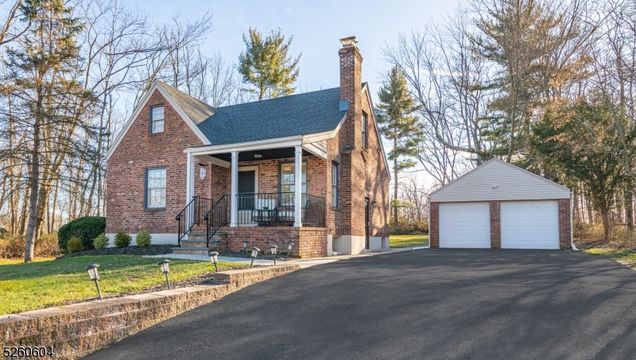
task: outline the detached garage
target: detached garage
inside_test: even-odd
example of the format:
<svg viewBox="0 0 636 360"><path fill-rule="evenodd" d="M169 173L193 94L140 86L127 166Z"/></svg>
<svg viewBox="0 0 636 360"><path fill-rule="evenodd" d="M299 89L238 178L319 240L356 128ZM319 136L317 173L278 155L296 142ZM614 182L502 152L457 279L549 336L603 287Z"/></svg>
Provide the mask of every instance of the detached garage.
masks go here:
<svg viewBox="0 0 636 360"><path fill-rule="evenodd" d="M571 247L570 189L518 167L498 159L492 159L438 190L430 194L430 239L432 247L449 248L493 248L516 249L562 249Z"/></svg>

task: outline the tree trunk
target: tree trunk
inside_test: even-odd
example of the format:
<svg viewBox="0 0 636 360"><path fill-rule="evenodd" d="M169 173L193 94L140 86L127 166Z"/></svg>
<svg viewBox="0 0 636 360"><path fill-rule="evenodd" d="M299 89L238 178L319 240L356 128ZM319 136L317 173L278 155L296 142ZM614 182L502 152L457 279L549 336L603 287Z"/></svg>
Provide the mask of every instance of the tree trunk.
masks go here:
<svg viewBox="0 0 636 360"><path fill-rule="evenodd" d="M39 148L40 144L39 133L40 122L37 114L33 132L33 148L31 152L30 176L30 192L28 208L28 222L26 232L25 255L24 260L26 264L34 260L34 251L35 239L38 223L38 205L40 168L39 159Z"/></svg>
<svg viewBox="0 0 636 360"><path fill-rule="evenodd" d="M604 239L602 239L606 242L609 242L610 237L611 233L611 227L609 209L602 209L601 212L603 225L604 235Z"/></svg>
<svg viewBox="0 0 636 360"><path fill-rule="evenodd" d="M633 190L629 189L625 191L625 197L624 202L626 222L628 230L632 230L634 229L634 225L633 202Z"/></svg>

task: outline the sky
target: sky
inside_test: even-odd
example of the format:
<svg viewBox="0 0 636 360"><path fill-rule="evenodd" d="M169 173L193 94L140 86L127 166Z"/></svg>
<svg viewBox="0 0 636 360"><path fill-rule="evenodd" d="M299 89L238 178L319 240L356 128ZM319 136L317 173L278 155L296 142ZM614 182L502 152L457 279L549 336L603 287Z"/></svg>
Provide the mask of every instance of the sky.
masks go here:
<svg viewBox="0 0 636 360"><path fill-rule="evenodd" d="M209 54L220 53L226 62L235 63L244 46L242 35L252 26L263 32L280 28L283 34L293 37L290 53L294 55L302 54L299 66L300 72L297 93L339 86L338 51L340 47L339 38L356 35L363 58L363 81L370 82L373 94L377 93L382 81L382 77L388 70L383 54L383 48L396 43L399 34L423 28L426 23L437 20L453 13L461 0L379 1L345 1L329 0L307 1L280 0L268 1L260 0L248 1L214 0L210 1L194 0L124 0L127 6L139 9L158 22L168 22L176 16L193 22L209 10L213 16L212 29L202 46Z"/></svg>

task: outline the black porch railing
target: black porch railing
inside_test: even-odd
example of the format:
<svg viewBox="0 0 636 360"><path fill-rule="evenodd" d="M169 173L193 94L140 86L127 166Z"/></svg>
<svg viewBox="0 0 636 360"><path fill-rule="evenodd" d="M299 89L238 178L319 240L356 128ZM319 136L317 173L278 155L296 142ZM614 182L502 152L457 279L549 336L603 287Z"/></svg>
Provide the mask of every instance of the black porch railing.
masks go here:
<svg viewBox="0 0 636 360"><path fill-rule="evenodd" d="M215 201L211 208L206 212L204 218L206 222L206 239L207 247L209 247L209 243L212 238L218 231L222 226L226 226L228 224L229 212L229 205L227 200L228 196L224 193L219 199Z"/></svg>
<svg viewBox="0 0 636 360"><path fill-rule="evenodd" d="M196 226L200 225L204 219L204 215L208 212L212 204L212 200L208 198L204 198L199 196L194 196L190 202L179 212L175 218L178 223L178 243L179 247L182 239Z"/></svg>
<svg viewBox="0 0 636 360"><path fill-rule="evenodd" d="M242 225L273 226L293 226L295 219L294 192L278 192L276 193L241 193L237 194L237 223L240 227ZM308 226L325 227L325 198L303 193L301 200L302 209L301 212L301 220L304 226Z"/></svg>

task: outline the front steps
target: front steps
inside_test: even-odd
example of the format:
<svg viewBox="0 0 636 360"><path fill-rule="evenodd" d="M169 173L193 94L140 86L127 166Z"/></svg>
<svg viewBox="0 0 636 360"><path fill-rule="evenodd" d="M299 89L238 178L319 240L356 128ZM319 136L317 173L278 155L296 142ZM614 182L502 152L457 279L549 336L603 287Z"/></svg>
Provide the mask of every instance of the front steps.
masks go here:
<svg viewBox="0 0 636 360"><path fill-rule="evenodd" d="M205 232L191 232L188 236L187 240L185 239L181 240L181 247L177 247L173 248L173 254L196 255L208 256L208 252L212 249L214 240L219 240L220 244L224 244L227 237L227 234L223 232L217 232L210 241L210 248L206 247L206 236Z"/></svg>

